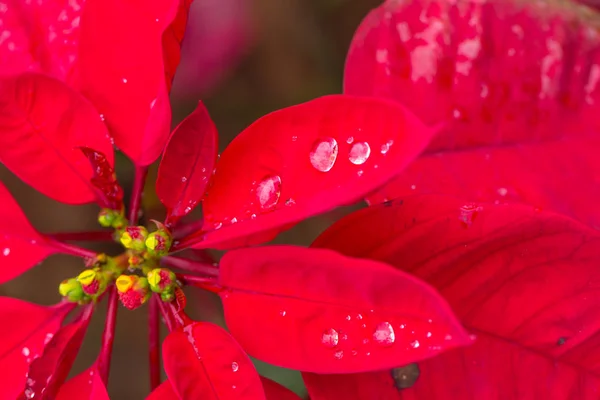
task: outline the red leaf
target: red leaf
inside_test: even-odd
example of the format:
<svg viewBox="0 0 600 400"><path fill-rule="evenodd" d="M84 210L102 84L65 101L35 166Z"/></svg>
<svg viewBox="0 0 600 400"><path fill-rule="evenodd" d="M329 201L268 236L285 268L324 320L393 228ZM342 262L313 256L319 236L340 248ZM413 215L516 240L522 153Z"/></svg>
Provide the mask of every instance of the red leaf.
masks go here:
<svg viewBox="0 0 600 400"><path fill-rule="evenodd" d="M154 390L150 394L145 400L180 400L180 398L175 392L170 382L166 380Z"/></svg>
<svg viewBox="0 0 600 400"><path fill-rule="evenodd" d="M179 0L179 7L176 15L172 23L167 28L163 34L162 40L164 64L166 83L168 87L168 92L170 92L171 86L178 66L181 58L181 46L186 30L189 9L193 0Z"/></svg>
<svg viewBox="0 0 600 400"><path fill-rule="evenodd" d="M300 397L290 390L276 382L268 378L261 376L260 378L262 383L265 394L267 400L301 400Z"/></svg>
<svg viewBox="0 0 600 400"><path fill-rule="evenodd" d="M417 193L455 194L473 201L520 201L574 216L591 225L600 226L600 212L594 199L600 196L600 162L590 149L600 147L598 109L600 98L598 55L600 43L596 24L592 22L597 16L568 1L509 2L388 1L367 16L356 33L347 58L345 74L345 93L359 95L374 95L398 100L429 124L448 122L447 126L428 148L428 155L416 161L391 184L369 199L373 203Z"/></svg>
<svg viewBox="0 0 600 400"><path fill-rule="evenodd" d="M325 375L310 373L302 373L303 379L307 388L311 400L328 400L332 399L355 400L369 399L384 400L399 400L402 398L399 391L395 386L391 371L382 371L352 374L329 374ZM440 371L439 374L445 374L447 371Z"/></svg>
<svg viewBox="0 0 600 400"><path fill-rule="evenodd" d="M23 400L35 398L39 398L43 400L54 399L66 379L80 348L88 326L93 310L93 305L86 305L78 318L74 321L62 327L47 344L45 348L42 356L33 360L29 369L28 378L25 387L18 400Z"/></svg>
<svg viewBox="0 0 600 400"><path fill-rule="evenodd" d="M213 172L217 156L218 146L218 132L205 106L200 102L197 108L173 131L165 150L159 168L156 186L158 196L167 209L166 223L170 225L193 210L203 196L210 177Z"/></svg>
<svg viewBox="0 0 600 400"><path fill-rule="evenodd" d="M288 246L273 246L236 250L226 253L220 263L220 283L224 289L221 293L228 328L248 353L270 364L303 371L326 373L347 373L390 368L430 357L450 348L470 343L470 339L460 325L443 299L431 288L417 279L382 263L369 260L349 258L332 251Z"/></svg>
<svg viewBox="0 0 600 400"><path fill-rule="evenodd" d="M274 112L258 120L240 134L225 150L217 164L217 169L203 206L206 222L205 230L218 229L207 234L203 242L193 247L224 247L225 242L263 231L262 236L271 236L283 227L336 207L353 203L383 184L415 158L428 143L433 131L426 128L400 105L383 100L337 95L332 95Z"/></svg>
<svg viewBox="0 0 600 400"><path fill-rule="evenodd" d="M82 151L90 163L93 171L93 176L90 181L96 189L99 205L104 208L109 208L120 211L123 207L123 190L119 184L114 170L103 153L94 150L86 147L81 147Z"/></svg>
<svg viewBox="0 0 600 400"><path fill-rule="evenodd" d="M95 365L74 377L62 385L58 393L57 400L72 400L76 399L81 400L110 400L105 386L100 377L100 373Z"/></svg>
<svg viewBox="0 0 600 400"><path fill-rule="evenodd" d="M117 146L138 165L147 165L156 160L163 148L169 134L171 114L164 69L162 40L163 34L175 17L180 1L151 1L87 0L81 20L81 34L76 75L72 83L87 97L91 100L104 117Z"/></svg>
<svg viewBox="0 0 600 400"><path fill-rule="evenodd" d="M9 75L29 71L43 72L62 80L68 76L75 60L79 30L79 21L81 14L83 1L63 0L29 1L25 2L21 0L8 0L3 2L3 8L0 14L0 25L4 29L0 41L0 74Z"/></svg>
<svg viewBox="0 0 600 400"><path fill-rule="evenodd" d="M7 297L0 297L0 325L11 328L2 330L2 340L0 344L0 373L2 377L2 399L16 399L23 390L27 382L29 366L33 361L42 354L45 345L49 342L59 329L63 320L72 307L64 304L51 307L46 307Z"/></svg>
<svg viewBox="0 0 600 400"><path fill-rule="evenodd" d="M317 239L314 246L331 248L355 257L366 257L389 263L429 282L446 298L466 327L478 336L474 346L449 352L419 364L421 375L414 387L403 392L403 398L466 398L489 399L596 398L592 394L600 385L598 378L598 342L600 338L599 292L600 233L564 217L517 205L467 205L455 199L439 196L415 196L404 200L359 211L335 224Z"/></svg>
<svg viewBox="0 0 600 400"><path fill-rule="evenodd" d="M92 148L105 154L109 162L113 166L113 152L106 128L92 106L80 95L57 80L39 74L27 73L16 77L0 78L0 129L2 133L2 146L0 146L0 161L25 182L44 194L56 200L70 204L79 204L89 202L95 199L94 189L90 182L92 171L85 158L76 147L84 146Z"/></svg>
<svg viewBox="0 0 600 400"><path fill-rule="evenodd" d="M18 276L43 260L50 255L59 252L49 244L44 237L33 228L14 199L4 186L0 181L0 285Z"/></svg>
<svg viewBox="0 0 600 400"><path fill-rule="evenodd" d="M163 344L163 352L164 368L174 389L182 399L225 399L229 400L242 399L265 399L259 377L250 360L231 336L224 329L209 323L195 323L188 326L182 331L172 332L165 340Z"/></svg>

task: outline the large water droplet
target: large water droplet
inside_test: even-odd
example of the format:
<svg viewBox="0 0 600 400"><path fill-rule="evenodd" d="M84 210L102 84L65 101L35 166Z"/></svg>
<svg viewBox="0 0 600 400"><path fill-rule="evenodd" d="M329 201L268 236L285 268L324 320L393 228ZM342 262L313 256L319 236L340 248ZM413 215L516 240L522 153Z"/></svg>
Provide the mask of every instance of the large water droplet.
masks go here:
<svg viewBox="0 0 600 400"><path fill-rule="evenodd" d="M356 165L360 165L366 162L370 155L371 151L369 144L366 142L357 142L351 147L349 155L349 161Z"/></svg>
<svg viewBox="0 0 600 400"><path fill-rule="evenodd" d="M338 153L338 145L336 140L332 138L319 139L313 146L313 148L310 154L310 161L313 167L319 171L324 172L330 171L335 163Z"/></svg>
<svg viewBox="0 0 600 400"><path fill-rule="evenodd" d="M279 200L281 192L281 178L278 176L268 176L258 183L256 190L256 195L259 203L262 209L270 209L276 206Z"/></svg>
<svg viewBox="0 0 600 400"><path fill-rule="evenodd" d="M239 369L239 364L236 362L232 362L231 367L233 372L237 372Z"/></svg>
<svg viewBox="0 0 600 400"><path fill-rule="evenodd" d="M373 339L379 344L386 346L392 345L395 341L395 334L394 330L392 326L389 322L382 322L377 325L374 333L373 334Z"/></svg>
<svg viewBox="0 0 600 400"><path fill-rule="evenodd" d="M10 254L11 250L10 248L4 248L2 253L4 256L8 256Z"/></svg>
<svg viewBox="0 0 600 400"><path fill-rule="evenodd" d="M323 333L321 341L324 346L329 347L334 347L338 345L339 339L339 334L335 329L331 328L330 328Z"/></svg>

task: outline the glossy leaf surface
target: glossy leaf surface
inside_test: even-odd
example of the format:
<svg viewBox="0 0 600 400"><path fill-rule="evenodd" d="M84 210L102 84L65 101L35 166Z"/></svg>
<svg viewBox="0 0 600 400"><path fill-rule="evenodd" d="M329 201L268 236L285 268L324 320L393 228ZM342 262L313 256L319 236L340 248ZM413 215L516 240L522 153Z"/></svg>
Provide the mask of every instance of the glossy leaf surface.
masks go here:
<svg viewBox="0 0 600 400"><path fill-rule="evenodd" d="M297 370L324 373L347 373L390 368L434 356L445 350L470 343L470 339L454 316L444 299L425 283L388 265L375 261L345 257L333 251L289 246L272 246L236 250L226 253L220 262L220 283L224 290L220 294L223 301L226 323L231 332L249 354L271 364Z"/></svg>
<svg viewBox="0 0 600 400"><path fill-rule="evenodd" d="M92 168L93 176L90 181L96 190L99 205L103 208L108 208L120 211L123 207L123 190L119 184L116 177L115 171L108 161L105 155L100 152L94 150L83 146L81 150L87 158Z"/></svg>
<svg viewBox="0 0 600 400"><path fill-rule="evenodd" d="M175 17L180 1L149 1L87 0L81 20L81 31L77 69L73 83L85 96L89 98L104 117L117 146L138 165L148 165L157 159L165 144L170 130L171 114L168 96L162 45L163 34Z"/></svg>
<svg viewBox="0 0 600 400"><path fill-rule="evenodd" d="M206 220L205 231L211 231L197 247L210 247L259 232L284 229L307 217L355 202L387 181L413 160L428 143L434 131L426 128L400 105L384 100L336 95L330 95L274 112L259 119L237 136L221 155L203 207Z"/></svg>
<svg viewBox="0 0 600 400"><path fill-rule="evenodd" d="M54 399L68 375L78 353L80 348L92 315L93 309L93 305L86 305L76 320L60 328L46 345L42 355L31 363L29 370L28 377L24 390L18 398L18 400L29 400L33 398L39 398L45 400Z"/></svg>
<svg viewBox="0 0 600 400"><path fill-rule="evenodd" d="M226 331L215 325L208 323L193 323L180 331L172 332L163 343L163 352L164 368L175 391L182 399L247 399L265 399L259 376L251 362L242 349Z"/></svg>
<svg viewBox="0 0 600 400"><path fill-rule="evenodd" d="M28 371L32 362L42 355L45 346L53 337L59 329L63 320L72 307L68 305L50 307L46 307L7 297L0 297L0 323L11 328L3 330L0 348L0 372L2 376L2 392L0 397L4 399L16 399L23 390L28 382Z"/></svg>
<svg viewBox="0 0 600 400"><path fill-rule="evenodd" d="M166 221L168 225L191 212L201 200L205 192L206 187L213 172L217 156L218 146L218 132L205 106L200 102L197 107L173 132L166 146L159 168L156 186L157 195L167 209Z"/></svg>
<svg viewBox="0 0 600 400"><path fill-rule="evenodd" d="M597 117L600 101L600 41L598 15L572 1L512 1L496 2L419 0L414 2L388 1L370 13L357 30L347 57L344 86L346 94L373 95L397 100L429 124L448 123L429 147L426 156L416 161L391 184L369 199L373 203L417 193L435 193L454 194L472 201L519 201L571 215L592 226L600 226L600 214L594 200L600 195L600 162L590 150L600 146L600 123Z"/></svg>
<svg viewBox="0 0 600 400"><path fill-rule="evenodd" d="M278 383L268 378L262 376L260 377L265 394L267 400L300 400L300 397L290 390Z"/></svg>
<svg viewBox="0 0 600 400"><path fill-rule="evenodd" d="M180 400L180 398L175 392L169 380L166 380L155 389L150 394L145 400Z"/></svg>
<svg viewBox="0 0 600 400"><path fill-rule="evenodd" d="M100 374L97 368L93 366L69 380L65 384L61 386L56 400L72 400L76 399L85 400L110 400L105 386L100 377Z"/></svg>
<svg viewBox="0 0 600 400"><path fill-rule="evenodd" d="M57 252L46 240L46 239L33 228L16 202L4 185L0 182L0 274L0 284L8 281L18 276L43 260L50 255Z"/></svg>
<svg viewBox="0 0 600 400"><path fill-rule="evenodd" d="M80 95L61 82L40 74L28 73L14 77L0 78L0 129L2 133L2 146L0 146L0 161L22 180L44 194L63 203L78 204L89 202L95 199L94 189L90 181L93 172L86 159L77 147L83 146L92 148L105 154L110 165L113 165L113 151L106 127L91 104Z"/></svg>
<svg viewBox="0 0 600 400"><path fill-rule="evenodd" d="M598 310L600 273L597 267L600 257L600 233L568 218L519 205L471 205L445 196L414 196L400 201L359 211L335 224L317 239L315 246L335 249L349 256L367 257L389 263L430 283L446 298L467 329L478 337L473 346L454 350L420 363L421 375L413 388L403 391L403 398L501 398L505 399L572 398L597 398L598 378L598 341L600 337L600 315Z"/></svg>
<svg viewBox="0 0 600 400"><path fill-rule="evenodd" d="M390 370L383 371L369 372L354 374L328 374L326 375L303 372L302 376L311 400L326 400L333 399L356 400L366 399L381 400L398 400L402 399L401 395L396 387Z"/></svg>

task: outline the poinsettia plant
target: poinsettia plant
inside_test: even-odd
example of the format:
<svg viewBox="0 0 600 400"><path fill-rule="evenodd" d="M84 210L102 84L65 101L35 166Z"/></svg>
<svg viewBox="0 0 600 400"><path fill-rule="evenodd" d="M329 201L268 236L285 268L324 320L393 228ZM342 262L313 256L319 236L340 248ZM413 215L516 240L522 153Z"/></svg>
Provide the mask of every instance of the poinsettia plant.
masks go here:
<svg viewBox="0 0 600 400"><path fill-rule="evenodd" d="M56 252L81 258L81 273L57 282L61 300L49 308L8 297L0 298L0 318L5 325L0 346L0 399L106 399L117 309L149 308L150 399L293 399L299 396L256 372L249 355L274 365L301 371L310 399L549 398L598 398L597 357L600 244L596 200L600 185L600 164L592 151L598 143L596 109L600 68L595 61L599 35L590 10L568 3L505 3L387 0L364 19L351 44L346 64L344 94L329 95L267 114L246 128L217 156L218 132L203 102L171 132L169 93L178 63L190 0L125 1L110 0L14 2L4 6L0 21L9 36L0 42L0 161L24 182L53 199L68 204L98 203L99 232L41 233L32 227L6 188L1 186L0 283L7 282ZM303 219L365 199L371 205L336 222L309 247L265 244ZM67 379L98 303L107 301L105 325L98 358L87 370ZM187 289L214 291L222 299L227 329L189 317ZM164 219L140 226L141 199L149 165L160 159L155 192L167 211ZM114 145L135 163L135 178L128 205L115 174ZM65 240L115 240L123 246L121 254L99 254ZM189 222L186 218L199 205L202 209L202 220ZM221 260L213 260L206 249L227 250ZM159 321L170 331L160 345ZM161 383L161 360L168 379Z"/></svg>

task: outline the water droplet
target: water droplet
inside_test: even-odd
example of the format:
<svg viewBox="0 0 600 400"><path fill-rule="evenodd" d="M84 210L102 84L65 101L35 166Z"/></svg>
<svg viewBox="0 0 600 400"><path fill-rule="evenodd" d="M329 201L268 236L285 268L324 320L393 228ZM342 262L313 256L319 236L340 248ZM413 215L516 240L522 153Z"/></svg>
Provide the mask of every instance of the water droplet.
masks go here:
<svg viewBox="0 0 600 400"><path fill-rule="evenodd" d="M187 177L183 176L185 177L181 177L181 182L184 183L187 181Z"/></svg>
<svg viewBox="0 0 600 400"><path fill-rule="evenodd" d="M369 144L366 142L357 142L352 146L350 150L349 157L350 162L356 165L360 165L366 162L370 155L371 150Z"/></svg>
<svg viewBox="0 0 600 400"><path fill-rule="evenodd" d="M349 315L348 315L344 318L348 321L352 320L351 319L351 316Z"/></svg>
<svg viewBox="0 0 600 400"><path fill-rule="evenodd" d="M505 188L499 188L498 190L497 188L497 193L501 196L506 196L508 192L509 191Z"/></svg>
<svg viewBox="0 0 600 400"><path fill-rule="evenodd" d="M258 201L262 209L270 209L276 206L279 200L281 193L281 178L278 176L268 176L259 183L256 188L256 193Z"/></svg>
<svg viewBox="0 0 600 400"><path fill-rule="evenodd" d="M155 21L157 24L159 22L159 18L156 18Z"/></svg>
<svg viewBox="0 0 600 400"><path fill-rule="evenodd" d="M421 345L420 344L418 340L416 340L412 342L411 341L410 346L413 348L417 348Z"/></svg>
<svg viewBox="0 0 600 400"><path fill-rule="evenodd" d="M150 104L150 109L153 109L157 101L157 98L156 98L152 100Z"/></svg>
<svg viewBox="0 0 600 400"><path fill-rule="evenodd" d="M445 335L444 339L447 341L448 341L452 340L452 336L450 334L446 334L448 335Z"/></svg>
<svg viewBox="0 0 600 400"><path fill-rule="evenodd" d="M348 144L352 144L354 140L354 137L350 136L351 137L348 137L346 141Z"/></svg>
<svg viewBox="0 0 600 400"><path fill-rule="evenodd" d="M473 341L477 339L477 336L473 334L471 334L470 333L469 338Z"/></svg>
<svg viewBox="0 0 600 400"><path fill-rule="evenodd" d="M239 366L237 362L232 362L231 367L233 372L237 372L239 370Z"/></svg>
<svg viewBox="0 0 600 400"><path fill-rule="evenodd" d="M319 139L313 146L313 149L310 153L310 161L313 167L319 171L323 172L327 172L331 170L337 158L338 150L338 145L336 140L332 138Z"/></svg>
<svg viewBox="0 0 600 400"><path fill-rule="evenodd" d="M281 310L279 313L279 315L283 317L286 316L287 312L285 310Z"/></svg>
<svg viewBox="0 0 600 400"><path fill-rule="evenodd" d="M414 185L411 185L410 189L411 187L411 190L415 190L416 189L416 185L412 184Z"/></svg>
<svg viewBox="0 0 600 400"><path fill-rule="evenodd" d="M478 214L478 212L482 209L476 205L472 204L467 204L460 207L460 211L459 218L464 227L469 227L474 221Z"/></svg>
<svg viewBox="0 0 600 400"><path fill-rule="evenodd" d="M433 335L432 334L431 332L427 332L426 335L427 338L429 338Z"/></svg>
<svg viewBox="0 0 600 400"><path fill-rule="evenodd" d="M357 176L360 177L362 176L364 172L363 170L359 170L358 172L357 170Z"/></svg>
<svg viewBox="0 0 600 400"><path fill-rule="evenodd" d="M334 358L338 360L339 360L343 358L344 354L342 350L339 350L334 353Z"/></svg>
<svg viewBox="0 0 600 400"><path fill-rule="evenodd" d="M2 253L4 256L8 256L10 254L11 250L10 248L4 248Z"/></svg>
<svg viewBox="0 0 600 400"><path fill-rule="evenodd" d="M236 217L232 217L234 218L231 218L230 223L233 224L237 223L238 221Z"/></svg>
<svg viewBox="0 0 600 400"><path fill-rule="evenodd" d="M27 399L33 399L35 397L35 393L32 388L27 388L24 390L24 394Z"/></svg>
<svg viewBox="0 0 600 400"><path fill-rule="evenodd" d="M338 332L334 329L330 328L323 333L321 340L322 344L326 346L331 348L337 346L339 342L339 336Z"/></svg>
<svg viewBox="0 0 600 400"><path fill-rule="evenodd" d="M237 389L237 386L236 385L232 385L232 389L235 389L233 390Z"/></svg>
<svg viewBox="0 0 600 400"><path fill-rule="evenodd" d="M405 324L401 324L400 327L402 329L403 329L407 326Z"/></svg>
<svg viewBox="0 0 600 400"><path fill-rule="evenodd" d="M295 200L294 200L291 198L290 198L286 200L285 205L286 206L291 206L295 204L296 204Z"/></svg>
<svg viewBox="0 0 600 400"><path fill-rule="evenodd" d="M297 141L298 137L295 135L294 135L291 137L292 141L295 141L293 142Z"/></svg>
<svg viewBox="0 0 600 400"><path fill-rule="evenodd" d="M53 337L53 333L47 333L44 339L44 345L46 345L51 341Z"/></svg>
<svg viewBox="0 0 600 400"><path fill-rule="evenodd" d="M28 357L30 355L30 351L28 347L24 347L22 350L22 354L23 356Z"/></svg>
<svg viewBox="0 0 600 400"><path fill-rule="evenodd" d="M395 334L394 330L392 326L389 322L383 322L378 324L374 333L373 334L373 339L378 343L385 346L391 346L395 341Z"/></svg>
<svg viewBox="0 0 600 400"><path fill-rule="evenodd" d="M128 79L126 78L122 78L122 82L125 83L129 82L128 81Z"/></svg>
<svg viewBox="0 0 600 400"><path fill-rule="evenodd" d="M100 114L99 116L101 121L105 121L105 117L104 114Z"/></svg>
<svg viewBox="0 0 600 400"><path fill-rule="evenodd" d="M361 314L357 314L356 318L359 320L362 320L363 316Z"/></svg>
<svg viewBox="0 0 600 400"><path fill-rule="evenodd" d="M381 144L380 152L385 155L388 151L389 151L390 147L387 143L382 145Z"/></svg>
<svg viewBox="0 0 600 400"><path fill-rule="evenodd" d="M358 351L355 349L352 349L351 353L354 357L355 356L358 354Z"/></svg>

